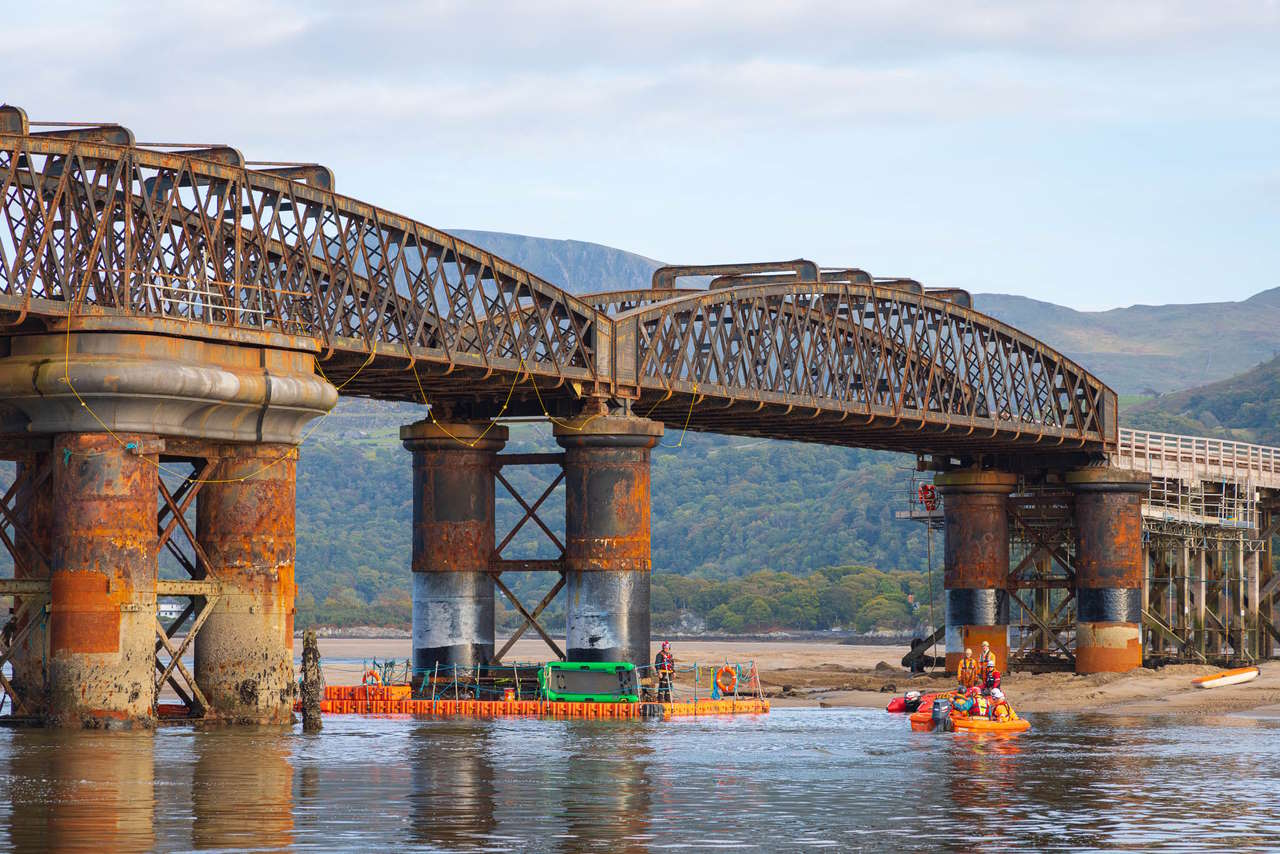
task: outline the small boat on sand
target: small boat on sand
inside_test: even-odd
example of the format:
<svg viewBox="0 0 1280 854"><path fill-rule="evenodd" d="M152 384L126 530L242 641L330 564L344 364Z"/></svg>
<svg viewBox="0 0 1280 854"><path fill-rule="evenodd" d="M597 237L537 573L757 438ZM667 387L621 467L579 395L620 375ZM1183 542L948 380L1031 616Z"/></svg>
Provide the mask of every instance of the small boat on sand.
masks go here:
<svg viewBox="0 0 1280 854"><path fill-rule="evenodd" d="M1259 668L1250 666L1223 671L1193 679L1192 684L1199 688L1214 688L1244 683L1257 678L1260 673Z"/></svg>

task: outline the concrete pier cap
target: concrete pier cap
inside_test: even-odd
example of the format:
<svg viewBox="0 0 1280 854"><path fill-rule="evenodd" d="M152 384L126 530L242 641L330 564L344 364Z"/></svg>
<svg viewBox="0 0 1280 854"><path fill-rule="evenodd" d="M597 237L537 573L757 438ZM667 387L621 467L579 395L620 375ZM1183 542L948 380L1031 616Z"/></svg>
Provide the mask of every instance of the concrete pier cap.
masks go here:
<svg viewBox="0 0 1280 854"><path fill-rule="evenodd" d="M228 441L298 444L308 423L330 411L337 402L337 390L315 372L315 356L309 351L247 346L145 333L94 330L3 338L4 353L0 354L0 432L55 434L111 431Z"/></svg>
<svg viewBox="0 0 1280 854"><path fill-rule="evenodd" d="M650 451L663 435L663 424L636 417L611 415L587 415L554 424L553 435L565 450L566 516L566 657L572 661L628 661L639 665L648 664L650 641Z"/></svg>
<svg viewBox="0 0 1280 854"><path fill-rule="evenodd" d="M494 583L488 572L495 545L495 457L509 439L509 428L490 422L446 422L426 420L400 427L403 446L413 452L412 663L415 685L436 668L447 670L485 665L493 661L495 640Z"/></svg>
<svg viewBox="0 0 1280 854"><path fill-rule="evenodd" d="M1017 475L996 470L972 468L939 473L933 482L943 497L944 531L944 584L946 599L946 670L956 672L967 646L978 656L983 640L989 643L997 668L1003 671L1007 668L1009 607L1007 591L1010 552L1007 498L1017 484Z"/></svg>
<svg viewBox="0 0 1280 854"><path fill-rule="evenodd" d="M1075 509L1079 546L1075 562L1077 611L1076 668L1077 673L1122 672L1141 667L1143 654L1141 637L1143 572L1141 503L1149 488L1149 475L1143 472L1098 466L1068 472L1064 479L1076 496Z"/></svg>

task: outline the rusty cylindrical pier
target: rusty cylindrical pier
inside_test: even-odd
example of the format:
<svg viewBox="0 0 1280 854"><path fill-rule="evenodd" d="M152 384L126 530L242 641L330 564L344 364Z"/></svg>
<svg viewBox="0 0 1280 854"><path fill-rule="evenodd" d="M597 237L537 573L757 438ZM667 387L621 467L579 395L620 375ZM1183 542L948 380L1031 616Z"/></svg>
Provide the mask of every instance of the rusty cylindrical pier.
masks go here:
<svg viewBox="0 0 1280 854"><path fill-rule="evenodd" d="M978 656L982 641L989 642L997 669L1004 670L1007 664L1009 607L1006 590L1010 552L1007 498L1017 483L1015 475L997 471L969 469L943 473L935 476L935 483L943 497L945 535L944 582L946 601L946 670L954 674L967 646Z"/></svg>
<svg viewBox="0 0 1280 854"><path fill-rule="evenodd" d="M218 462L197 497L197 539L209 562L211 576L221 584L221 594L195 640L195 678L211 707L206 712L206 719L243 723L288 723L292 721L295 540L296 447L282 444L212 445L207 453Z"/></svg>
<svg viewBox="0 0 1280 854"><path fill-rule="evenodd" d="M135 434L80 433L56 435L53 444L53 528L51 579L49 723L62 726L115 727L149 726L154 724L157 549L157 465L162 443L157 437Z"/></svg>
<svg viewBox="0 0 1280 854"><path fill-rule="evenodd" d="M1079 550L1075 561L1077 617L1076 646L1076 669L1077 673L1124 672L1142 666L1141 622L1142 618L1143 554L1141 502L1149 487L1149 478L1145 473L1109 468L1091 468L1067 473L1066 480L1076 495L1075 508Z"/></svg>
<svg viewBox="0 0 1280 854"><path fill-rule="evenodd" d="M402 444L413 453L412 658L415 685L426 673L438 667L487 665L494 656L494 583L488 572L495 545L495 456L507 442L508 428L487 423L443 423L423 421L401 427Z"/></svg>
<svg viewBox="0 0 1280 854"><path fill-rule="evenodd" d="M586 416L571 422L557 422L553 431L558 443L567 450L564 465L566 489L566 654L569 661L628 661L640 665L648 664L650 640L650 452L664 432L661 423L633 417Z"/></svg>

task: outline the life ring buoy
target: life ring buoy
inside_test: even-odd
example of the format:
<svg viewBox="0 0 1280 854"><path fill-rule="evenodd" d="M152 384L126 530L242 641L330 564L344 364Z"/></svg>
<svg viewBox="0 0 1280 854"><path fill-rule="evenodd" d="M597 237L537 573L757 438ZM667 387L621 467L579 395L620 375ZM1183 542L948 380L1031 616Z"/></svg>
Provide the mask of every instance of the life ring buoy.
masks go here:
<svg viewBox="0 0 1280 854"><path fill-rule="evenodd" d="M732 694L736 688L737 680L736 669L729 665L725 665L716 672L715 679L715 683L717 687L722 695Z"/></svg>
<svg viewBox="0 0 1280 854"><path fill-rule="evenodd" d="M382 684L380 675L377 671L370 669L365 672L362 679L362 684L367 686L370 685L380 686Z"/></svg>
<svg viewBox="0 0 1280 854"><path fill-rule="evenodd" d="M937 495L935 486L932 484L921 484L918 489L917 496L919 502L925 507L926 511L931 512L937 509Z"/></svg>

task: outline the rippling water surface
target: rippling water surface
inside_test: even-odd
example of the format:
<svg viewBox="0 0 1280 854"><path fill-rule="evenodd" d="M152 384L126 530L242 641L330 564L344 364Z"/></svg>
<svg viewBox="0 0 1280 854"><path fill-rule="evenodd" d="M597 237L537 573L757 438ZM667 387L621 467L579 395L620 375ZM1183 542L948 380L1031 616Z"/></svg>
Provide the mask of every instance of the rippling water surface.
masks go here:
<svg viewBox="0 0 1280 854"><path fill-rule="evenodd" d="M1014 848L1250 848L1280 846L1280 728L1272 721L1232 718L1163 720L1036 715L1034 732L1014 739L911 733L904 718L866 710L779 710L766 717L648 722L501 720L472 721L329 717L319 737L284 731L162 729L155 734L0 731L0 845L9 850L361 850L617 851L735 849L744 850Z"/></svg>

